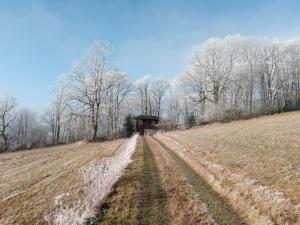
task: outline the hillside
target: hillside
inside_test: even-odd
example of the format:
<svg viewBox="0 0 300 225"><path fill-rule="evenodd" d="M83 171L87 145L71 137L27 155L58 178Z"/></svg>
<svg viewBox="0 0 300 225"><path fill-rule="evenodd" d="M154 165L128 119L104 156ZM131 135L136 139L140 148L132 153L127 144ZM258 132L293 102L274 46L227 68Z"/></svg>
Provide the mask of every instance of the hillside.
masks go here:
<svg viewBox="0 0 300 225"><path fill-rule="evenodd" d="M244 212L246 217L254 217L255 213L259 214L263 211L276 222L278 214L286 213L295 207L299 209L300 196L300 112L285 113L223 124L216 123L183 131L178 131L163 133L155 136L173 150L197 170L217 191L230 199L233 205L234 203L237 210L246 211L246 207L257 207L250 212Z"/></svg>
<svg viewBox="0 0 300 225"><path fill-rule="evenodd" d="M75 144L24 151L0 154L0 224L47 224L43 217L55 209L55 201L56 197L64 193L68 193L71 188L75 190L68 200L69 205L74 199L77 201L83 197L82 184L83 186L82 167L94 164L99 164L104 158L112 155L124 142L124 140L110 142L78 145Z"/></svg>
<svg viewBox="0 0 300 225"><path fill-rule="evenodd" d="M0 224L52 224L63 225L86 224L89 220L92 224L107 225L113 224L128 225L134 224L211 225L215 224L226 225L242 224L261 225L278 225L299 224L300 220L300 155L299 151L300 141L300 112L292 112L228 123L217 123L181 131L158 133L152 136L134 136L130 139L99 143L65 145L34 150L0 154Z"/></svg>

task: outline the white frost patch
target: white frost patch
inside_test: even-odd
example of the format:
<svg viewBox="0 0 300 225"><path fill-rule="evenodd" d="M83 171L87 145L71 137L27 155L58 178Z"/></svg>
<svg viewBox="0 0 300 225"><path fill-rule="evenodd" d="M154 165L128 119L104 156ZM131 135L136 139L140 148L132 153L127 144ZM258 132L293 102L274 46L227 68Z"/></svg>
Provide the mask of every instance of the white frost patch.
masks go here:
<svg viewBox="0 0 300 225"><path fill-rule="evenodd" d="M137 139L138 135L135 135L112 156L104 159L100 165L90 165L82 168L84 199L73 203L73 207L68 207L66 204L66 200L68 199L69 193L63 193L55 198L55 206L56 208L53 214L45 216L44 218L49 224L62 225L77 225L84 224L86 220L95 216L95 209L110 192L113 186L122 175L125 169L131 161L131 158L136 148Z"/></svg>
<svg viewBox="0 0 300 225"><path fill-rule="evenodd" d="M89 142L86 140L81 140L75 143L76 145L80 145L87 144Z"/></svg>

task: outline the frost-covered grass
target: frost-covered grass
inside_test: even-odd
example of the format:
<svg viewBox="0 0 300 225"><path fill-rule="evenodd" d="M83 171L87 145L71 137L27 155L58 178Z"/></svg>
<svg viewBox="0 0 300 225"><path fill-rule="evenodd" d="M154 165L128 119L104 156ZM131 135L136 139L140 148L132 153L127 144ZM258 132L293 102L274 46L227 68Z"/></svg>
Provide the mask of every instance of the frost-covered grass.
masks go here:
<svg viewBox="0 0 300 225"><path fill-rule="evenodd" d="M44 217L50 224L63 225L77 225L84 224L89 219L96 215L96 209L110 192L113 186L122 175L125 169L131 161L131 157L136 148L137 136L136 134L125 144L121 146L115 154L110 157L105 158L100 164L93 164L83 167L81 171L81 174L83 178L83 198L76 200L70 205L68 202L68 197L72 194L73 188L70 188L69 192L58 195L55 199L56 210Z"/></svg>
<svg viewBox="0 0 300 225"><path fill-rule="evenodd" d="M221 165L233 171L258 180L262 183L288 195L295 204L300 203L300 111L269 116L243 121L237 121L225 124L213 124L180 132L181 131L167 133L164 135L180 142L186 148L188 152L196 157L200 157Z"/></svg>
<svg viewBox="0 0 300 225"><path fill-rule="evenodd" d="M229 170L218 164L206 160L202 158L197 158L194 156L189 154L185 147L175 140L159 135L159 140L166 144L169 148L173 150L182 158L202 176L206 179L209 184L218 192L229 200L234 208L244 217L249 224L262 225L272 225L276 224L281 225L295 224L300 221L300 212L299 205L294 205L289 198L282 193L272 189L270 187L260 184L257 180L245 177Z"/></svg>
<svg viewBox="0 0 300 225"><path fill-rule="evenodd" d="M251 221L251 224L270 224L292 224L300 215L300 153L299 149L300 143L300 112L293 112L283 114L263 117L246 121L238 121L227 124L215 124L183 131L173 132L157 135L158 138L175 151L207 179L210 184L220 193L230 199L235 208Z"/></svg>
<svg viewBox="0 0 300 225"><path fill-rule="evenodd" d="M75 190L82 190L83 180L81 169L92 162L97 165L100 164L103 158L111 156L126 140L116 140L111 142L95 143L78 145L74 144L58 146L18 152L0 154L0 224L6 225L9 224L20 224L24 225L41 224L48 224L42 217L53 209L55 197L61 193L68 192L70 189ZM56 199L57 204L62 200L71 202L82 197L83 193L79 192L75 193L75 195L73 190L68 196L63 195Z"/></svg>

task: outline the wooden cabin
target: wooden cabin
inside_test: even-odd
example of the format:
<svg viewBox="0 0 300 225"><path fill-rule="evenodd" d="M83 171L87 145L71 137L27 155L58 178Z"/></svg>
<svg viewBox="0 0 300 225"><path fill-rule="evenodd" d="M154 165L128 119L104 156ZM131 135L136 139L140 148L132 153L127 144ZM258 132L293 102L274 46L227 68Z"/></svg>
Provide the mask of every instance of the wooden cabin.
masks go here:
<svg viewBox="0 0 300 225"><path fill-rule="evenodd" d="M140 135L144 135L146 130L153 130L153 131L158 129L159 117L157 116L141 115L136 117L135 116L136 128L136 133L137 131Z"/></svg>

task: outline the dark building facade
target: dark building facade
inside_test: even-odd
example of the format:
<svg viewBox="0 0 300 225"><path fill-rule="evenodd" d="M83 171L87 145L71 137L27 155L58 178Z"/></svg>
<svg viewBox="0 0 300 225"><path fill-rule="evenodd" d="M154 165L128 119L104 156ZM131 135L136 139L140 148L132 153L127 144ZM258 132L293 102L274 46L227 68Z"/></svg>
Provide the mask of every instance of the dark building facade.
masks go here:
<svg viewBox="0 0 300 225"><path fill-rule="evenodd" d="M141 115L136 117L135 116L136 128L136 133L137 131L140 135L144 135L145 134L145 130L156 130L158 129L159 117L155 116Z"/></svg>

